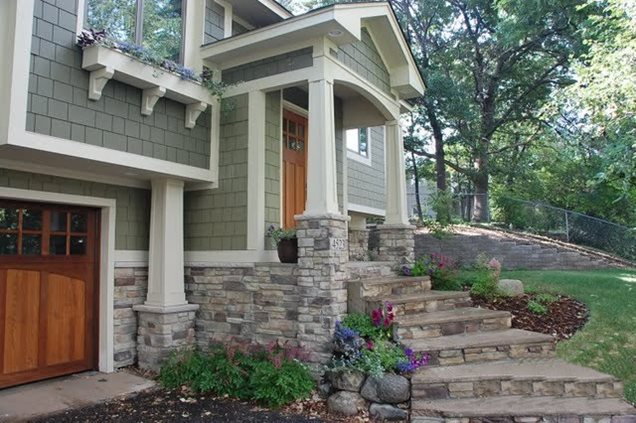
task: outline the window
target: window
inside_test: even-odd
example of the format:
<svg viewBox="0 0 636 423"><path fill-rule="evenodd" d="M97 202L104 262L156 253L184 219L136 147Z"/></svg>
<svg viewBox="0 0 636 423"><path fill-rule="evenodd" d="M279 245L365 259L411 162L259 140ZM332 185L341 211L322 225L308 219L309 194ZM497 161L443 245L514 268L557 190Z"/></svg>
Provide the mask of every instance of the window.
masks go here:
<svg viewBox="0 0 636 423"><path fill-rule="evenodd" d="M352 152L357 154L365 158L369 158L369 132L368 128L361 128L355 129L346 130L345 136L346 140L347 149Z"/></svg>
<svg viewBox="0 0 636 423"><path fill-rule="evenodd" d="M107 30L109 34L118 40L132 43L143 46L151 53L162 59L180 61L182 46L182 0L86 0L86 15L85 26L95 30Z"/></svg>

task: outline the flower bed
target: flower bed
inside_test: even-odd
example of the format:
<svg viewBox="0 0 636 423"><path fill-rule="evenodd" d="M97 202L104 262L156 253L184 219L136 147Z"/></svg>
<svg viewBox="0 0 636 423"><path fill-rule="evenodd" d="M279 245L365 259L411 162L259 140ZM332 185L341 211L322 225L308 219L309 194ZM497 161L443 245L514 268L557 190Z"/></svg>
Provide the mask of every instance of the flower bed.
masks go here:
<svg viewBox="0 0 636 423"><path fill-rule="evenodd" d="M394 308L389 302L368 314L356 313L347 315L343 320L336 322L334 336L334 353L325 375L325 382L321 387L322 391L329 395L328 406L331 413L351 416L367 409L372 417L380 419L403 419L407 418L410 396L410 383L409 376L415 371L428 363L428 356L403 347L395 339L396 316Z"/></svg>

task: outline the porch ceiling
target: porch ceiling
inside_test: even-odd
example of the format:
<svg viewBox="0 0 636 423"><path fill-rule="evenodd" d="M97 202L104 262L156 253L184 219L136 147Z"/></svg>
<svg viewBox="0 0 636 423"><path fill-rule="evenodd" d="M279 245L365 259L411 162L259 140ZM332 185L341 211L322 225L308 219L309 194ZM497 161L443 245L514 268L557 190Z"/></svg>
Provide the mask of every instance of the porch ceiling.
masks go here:
<svg viewBox="0 0 636 423"><path fill-rule="evenodd" d="M262 28L202 46L200 51L202 58L209 66L224 69L278 54L290 50L313 45L316 41L325 37L338 46L355 42L360 40L363 26L369 28L391 76L391 86L398 94L401 99L414 98L423 94L425 86L389 3L380 3L363 3L341 4L323 8Z"/></svg>

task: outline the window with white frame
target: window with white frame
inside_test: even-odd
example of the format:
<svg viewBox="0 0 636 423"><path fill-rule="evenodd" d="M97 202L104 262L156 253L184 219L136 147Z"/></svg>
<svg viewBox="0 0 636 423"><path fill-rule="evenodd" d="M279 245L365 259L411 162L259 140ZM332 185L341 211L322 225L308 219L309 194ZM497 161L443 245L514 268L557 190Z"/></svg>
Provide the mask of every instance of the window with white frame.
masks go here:
<svg viewBox="0 0 636 423"><path fill-rule="evenodd" d="M166 59L177 61L181 60L183 24L182 20L183 0L86 0L85 9L86 14L84 26L98 31L106 30L108 34L119 41L132 43L144 47L149 53L161 59Z"/></svg>
<svg viewBox="0 0 636 423"><path fill-rule="evenodd" d="M349 157L354 159L358 158L364 161L370 161L370 145L369 128L357 128L355 129L350 129L345 131L345 139Z"/></svg>

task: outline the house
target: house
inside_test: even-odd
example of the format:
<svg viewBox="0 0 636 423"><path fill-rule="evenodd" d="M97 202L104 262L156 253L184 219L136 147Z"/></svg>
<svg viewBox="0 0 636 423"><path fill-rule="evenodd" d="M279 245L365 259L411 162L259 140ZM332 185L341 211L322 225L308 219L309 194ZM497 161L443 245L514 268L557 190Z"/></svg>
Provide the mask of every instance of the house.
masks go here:
<svg viewBox="0 0 636 423"><path fill-rule="evenodd" d="M307 344L318 362L327 355L331 324L348 309L345 282L351 276L348 240L353 239L351 257L365 258L366 216L384 216L378 258L394 262L413 254L412 227L408 226L400 114L409 107L405 100L422 95L425 88L389 3L342 4L295 16L272 0L182 0L163 2L129 0L110 10L108 1L76 0L5 0L0 3L0 48L4 55L0 70L0 355L0 388L94 368L105 372L134 363L154 369L172 348L240 336L259 342L284 338ZM281 265L265 234L269 224L298 228L299 264ZM121 44L95 43L78 49L77 38L88 28L109 31ZM209 81L227 83L222 100L190 76L209 69L214 77ZM157 67L156 55L173 61Z"/></svg>

